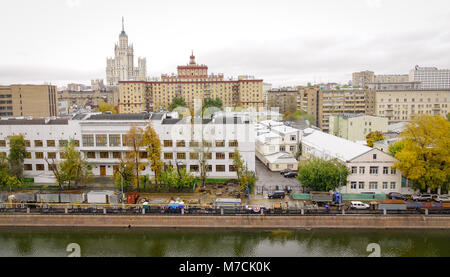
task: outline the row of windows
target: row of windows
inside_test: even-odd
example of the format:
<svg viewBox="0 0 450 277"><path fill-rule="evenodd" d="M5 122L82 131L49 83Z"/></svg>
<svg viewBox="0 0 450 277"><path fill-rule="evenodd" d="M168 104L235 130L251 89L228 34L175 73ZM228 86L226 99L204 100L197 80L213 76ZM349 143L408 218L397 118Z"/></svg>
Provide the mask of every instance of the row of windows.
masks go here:
<svg viewBox="0 0 450 277"><path fill-rule="evenodd" d="M365 182L350 182L350 188L353 189L366 189L365 184ZM396 182L382 182L382 189L386 190L388 189L395 190L396 188ZM369 182L369 186L368 189L374 190L378 189L378 182Z"/></svg>
<svg viewBox="0 0 450 277"><path fill-rule="evenodd" d="M354 166L352 166L351 169L351 174L358 174L358 171L359 173L360 174L365 174L366 170L366 167L359 167L359 171L358 170L358 167ZM389 170L390 172L390 174L396 175L396 170L392 168L388 167L383 167L382 170L383 170L383 174L389 174ZM375 166L370 166L369 169L369 174L378 174L379 171L379 167Z"/></svg>
<svg viewBox="0 0 450 277"><path fill-rule="evenodd" d="M46 147L56 147L56 141L54 140L45 140L47 141L39 140L34 140L33 143L34 147L44 147L44 142L46 142ZM58 141L59 147L63 147L67 146L68 142L68 140L60 140ZM6 140L0 140L0 147L6 147ZM25 140L25 146L27 147L31 147L31 141L29 140ZM79 147L79 142L78 140L74 140L75 146Z"/></svg>

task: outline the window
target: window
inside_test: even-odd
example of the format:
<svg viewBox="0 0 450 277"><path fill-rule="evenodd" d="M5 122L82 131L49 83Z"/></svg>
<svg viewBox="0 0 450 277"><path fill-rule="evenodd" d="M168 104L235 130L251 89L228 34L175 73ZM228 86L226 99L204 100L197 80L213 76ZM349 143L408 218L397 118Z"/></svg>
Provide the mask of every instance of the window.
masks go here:
<svg viewBox="0 0 450 277"><path fill-rule="evenodd" d="M25 155L26 160L27 159L31 159L31 152L26 152Z"/></svg>
<svg viewBox="0 0 450 277"><path fill-rule="evenodd" d="M373 159L376 160L377 158L377 154L373 154Z"/></svg>
<svg viewBox="0 0 450 277"><path fill-rule="evenodd" d="M197 165L190 165L190 172L198 172L199 170L199 166Z"/></svg>
<svg viewBox="0 0 450 277"><path fill-rule="evenodd" d="M370 169L370 174L378 174L378 167L375 167L371 166Z"/></svg>
<svg viewBox="0 0 450 277"><path fill-rule="evenodd" d="M376 182L369 182L369 189L377 189L378 187L378 183Z"/></svg>
<svg viewBox="0 0 450 277"><path fill-rule="evenodd" d="M396 188L396 182L391 182L390 185L390 189L395 190Z"/></svg>
<svg viewBox="0 0 450 277"><path fill-rule="evenodd" d="M192 141L189 143L190 147L199 147L199 142L197 141Z"/></svg>
<svg viewBox="0 0 450 277"><path fill-rule="evenodd" d="M212 153L204 153L205 157L207 160L211 160L212 158Z"/></svg>
<svg viewBox="0 0 450 277"><path fill-rule="evenodd" d="M216 159L225 159L225 153L216 153Z"/></svg>
<svg viewBox="0 0 450 277"><path fill-rule="evenodd" d="M24 170L27 171L32 171L33 169L32 168L32 164L24 164Z"/></svg>
<svg viewBox="0 0 450 277"><path fill-rule="evenodd" d="M177 141L176 146L179 147L185 147L186 145L184 140L179 140L181 141Z"/></svg>
<svg viewBox="0 0 450 277"><path fill-rule="evenodd" d="M96 135L96 146L99 147L99 146L102 147L107 146L107 135Z"/></svg>
<svg viewBox="0 0 450 277"><path fill-rule="evenodd" d="M285 146L280 146L280 152L286 151L285 150Z"/></svg>
<svg viewBox="0 0 450 277"><path fill-rule="evenodd" d="M35 154L35 158L38 159L43 159L44 157L43 152L36 152Z"/></svg>
<svg viewBox="0 0 450 277"><path fill-rule="evenodd" d="M173 159L173 153L164 153L164 159Z"/></svg>
<svg viewBox="0 0 450 277"><path fill-rule="evenodd" d="M79 140L73 140L74 145L77 147L81 146L80 145Z"/></svg>
<svg viewBox="0 0 450 277"><path fill-rule="evenodd" d="M31 145L31 144L30 140L25 140L25 145L26 147L30 147Z"/></svg>
<svg viewBox="0 0 450 277"><path fill-rule="evenodd" d="M148 152L144 151L145 152L140 152L140 158L143 159L147 159L148 155Z"/></svg>
<svg viewBox="0 0 450 277"><path fill-rule="evenodd" d="M47 147L55 147L55 140L47 140L47 141L46 144L47 142Z"/></svg>
<svg viewBox="0 0 450 277"><path fill-rule="evenodd" d="M120 137L121 136L116 134L114 135L109 135L109 145L112 147L119 147L121 144Z"/></svg>
<svg viewBox="0 0 450 277"><path fill-rule="evenodd" d="M190 154L189 152L190 159L193 160L197 160L199 156L197 152L191 152Z"/></svg>
<svg viewBox="0 0 450 277"><path fill-rule="evenodd" d="M391 174L395 175L396 173L396 169L391 168Z"/></svg>
<svg viewBox="0 0 450 277"><path fill-rule="evenodd" d="M203 146L207 147L211 147L212 146L212 142L208 141L203 141Z"/></svg>
<svg viewBox="0 0 450 277"><path fill-rule="evenodd" d="M47 155L49 159L56 159L56 152L48 152Z"/></svg>
<svg viewBox="0 0 450 277"><path fill-rule="evenodd" d="M0 147L6 147L6 141L4 140L0 140Z"/></svg>
<svg viewBox="0 0 450 277"><path fill-rule="evenodd" d="M36 164L36 170L39 171L44 171L45 170L44 165L45 164Z"/></svg>
<svg viewBox="0 0 450 277"><path fill-rule="evenodd" d="M43 143L42 140L36 140L34 141L35 147L43 147Z"/></svg>
<svg viewBox="0 0 450 277"><path fill-rule="evenodd" d="M95 159L96 157L95 152L87 152L87 158L91 159Z"/></svg>
<svg viewBox="0 0 450 277"><path fill-rule="evenodd" d="M359 174L365 174L365 167L359 167Z"/></svg>
<svg viewBox="0 0 450 277"><path fill-rule="evenodd" d="M59 140L59 145L60 147L64 147L67 146L68 142L67 140Z"/></svg>
<svg viewBox="0 0 450 277"><path fill-rule="evenodd" d="M359 182L358 188L360 189L364 189L365 185L365 183L363 182Z"/></svg>
<svg viewBox="0 0 450 277"><path fill-rule="evenodd" d="M233 165L229 165L229 172L236 172L236 167Z"/></svg>
<svg viewBox="0 0 450 277"><path fill-rule="evenodd" d="M290 152L294 152L295 150L295 146L290 146Z"/></svg>
<svg viewBox="0 0 450 277"><path fill-rule="evenodd" d="M218 147L224 147L225 145L225 141L221 140L222 141L216 141L215 143L217 148Z"/></svg>
<svg viewBox="0 0 450 277"><path fill-rule="evenodd" d="M356 189L357 183L358 182L351 182L351 189Z"/></svg>
<svg viewBox="0 0 450 277"><path fill-rule="evenodd" d="M383 182L382 187L384 189L388 189L388 182Z"/></svg>
<svg viewBox="0 0 450 277"><path fill-rule="evenodd" d="M229 155L229 159L234 159L234 152L230 152Z"/></svg>
<svg viewBox="0 0 450 277"><path fill-rule="evenodd" d="M389 174L389 167L383 167L383 174Z"/></svg>
<svg viewBox="0 0 450 277"><path fill-rule="evenodd" d="M121 159L121 155L122 157L121 152L113 152L113 158L116 159Z"/></svg>
<svg viewBox="0 0 450 277"><path fill-rule="evenodd" d="M103 159L108 159L109 157L108 152L100 152L100 158Z"/></svg>
<svg viewBox="0 0 450 277"><path fill-rule="evenodd" d="M292 136L290 136L290 140L292 141L296 141L296 136L294 135Z"/></svg>
<svg viewBox="0 0 450 277"><path fill-rule="evenodd" d="M216 165L216 172L225 172L225 165Z"/></svg>
<svg viewBox="0 0 450 277"><path fill-rule="evenodd" d="M351 174L356 174L357 172L357 167L356 166L352 166L351 169Z"/></svg>
<svg viewBox="0 0 450 277"><path fill-rule="evenodd" d="M237 147L238 145L238 141L236 140L231 140L233 141L229 141L229 147Z"/></svg>
<svg viewBox="0 0 450 277"><path fill-rule="evenodd" d="M186 153L184 153L180 152L182 153L177 153L177 159L184 159L182 160L186 159Z"/></svg>
<svg viewBox="0 0 450 277"><path fill-rule="evenodd" d="M94 145L94 136L92 135L82 135L83 146L86 147L93 147Z"/></svg>
<svg viewBox="0 0 450 277"><path fill-rule="evenodd" d="M60 159L66 159L66 155L65 152L60 152Z"/></svg>
<svg viewBox="0 0 450 277"><path fill-rule="evenodd" d="M170 140L164 140L164 147L172 147L173 146L173 142Z"/></svg>

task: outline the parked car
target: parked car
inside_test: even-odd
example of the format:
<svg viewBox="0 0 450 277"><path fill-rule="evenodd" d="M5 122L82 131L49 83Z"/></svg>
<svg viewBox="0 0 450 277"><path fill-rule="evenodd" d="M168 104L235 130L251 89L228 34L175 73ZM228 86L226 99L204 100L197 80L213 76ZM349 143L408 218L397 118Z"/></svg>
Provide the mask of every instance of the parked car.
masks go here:
<svg viewBox="0 0 450 277"><path fill-rule="evenodd" d="M443 202L450 202L450 198L449 196L441 195L437 195L435 196L434 197L434 201L442 203Z"/></svg>
<svg viewBox="0 0 450 277"><path fill-rule="evenodd" d="M404 195L400 193L395 192L391 192L388 194L388 198L391 199L397 199L404 200L404 201L408 200L408 196Z"/></svg>
<svg viewBox="0 0 450 277"><path fill-rule="evenodd" d="M359 201L351 201L351 205L350 208L353 209L369 209L370 207L371 206L367 204Z"/></svg>
<svg viewBox="0 0 450 277"><path fill-rule="evenodd" d="M280 173L282 175L283 175L290 172L292 170L288 169L283 169L285 170L281 170Z"/></svg>
<svg viewBox="0 0 450 277"><path fill-rule="evenodd" d="M291 172L284 174L284 177L287 178L294 178L298 176L298 173L296 172Z"/></svg>
<svg viewBox="0 0 450 277"><path fill-rule="evenodd" d="M431 201L433 198L434 197L430 194L417 194L412 196L412 200L417 201Z"/></svg>
<svg viewBox="0 0 450 277"><path fill-rule="evenodd" d="M283 191L275 191L271 193L268 196L269 199L284 199L285 195L285 192Z"/></svg>
<svg viewBox="0 0 450 277"><path fill-rule="evenodd" d="M291 193L292 191L292 187L290 186L285 186L285 190L287 193Z"/></svg>

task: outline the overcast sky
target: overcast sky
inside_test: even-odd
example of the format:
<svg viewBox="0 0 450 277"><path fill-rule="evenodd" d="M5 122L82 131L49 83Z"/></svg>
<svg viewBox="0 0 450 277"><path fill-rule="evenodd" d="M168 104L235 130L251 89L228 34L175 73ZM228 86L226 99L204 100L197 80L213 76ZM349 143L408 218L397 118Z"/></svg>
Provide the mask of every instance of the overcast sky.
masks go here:
<svg viewBox="0 0 450 277"><path fill-rule="evenodd" d="M379 74L398 73L406 74L416 65L450 68L450 1L444 0L246 0L204 0L157 1L153 0L0 0L0 36L0 84L49 82L59 85L75 82L89 83L94 78L105 78L106 57L113 56L114 45L121 30L121 17L125 16L125 27L130 43L134 43L135 57L142 56L147 58L148 76L158 76L162 73L175 73L177 65L187 64L192 48L198 63L209 65L209 73L224 73L226 77L246 74L261 78L277 87L305 84L309 82L346 82L351 79L351 72L369 69Z"/></svg>

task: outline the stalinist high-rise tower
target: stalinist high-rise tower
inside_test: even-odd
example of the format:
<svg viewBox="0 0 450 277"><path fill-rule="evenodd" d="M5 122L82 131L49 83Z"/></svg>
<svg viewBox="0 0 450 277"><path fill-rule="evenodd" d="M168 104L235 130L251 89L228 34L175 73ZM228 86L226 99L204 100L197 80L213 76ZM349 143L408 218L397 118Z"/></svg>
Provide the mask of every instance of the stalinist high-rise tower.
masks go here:
<svg viewBox="0 0 450 277"><path fill-rule="evenodd" d="M107 58L106 77L108 86L117 86L119 81L138 80L146 80L146 58L138 58L138 66L134 68L134 54L133 45L128 45L128 37L124 29L124 20L122 17L122 31L119 36L119 44L115 45L115 58Z"/></svg>

